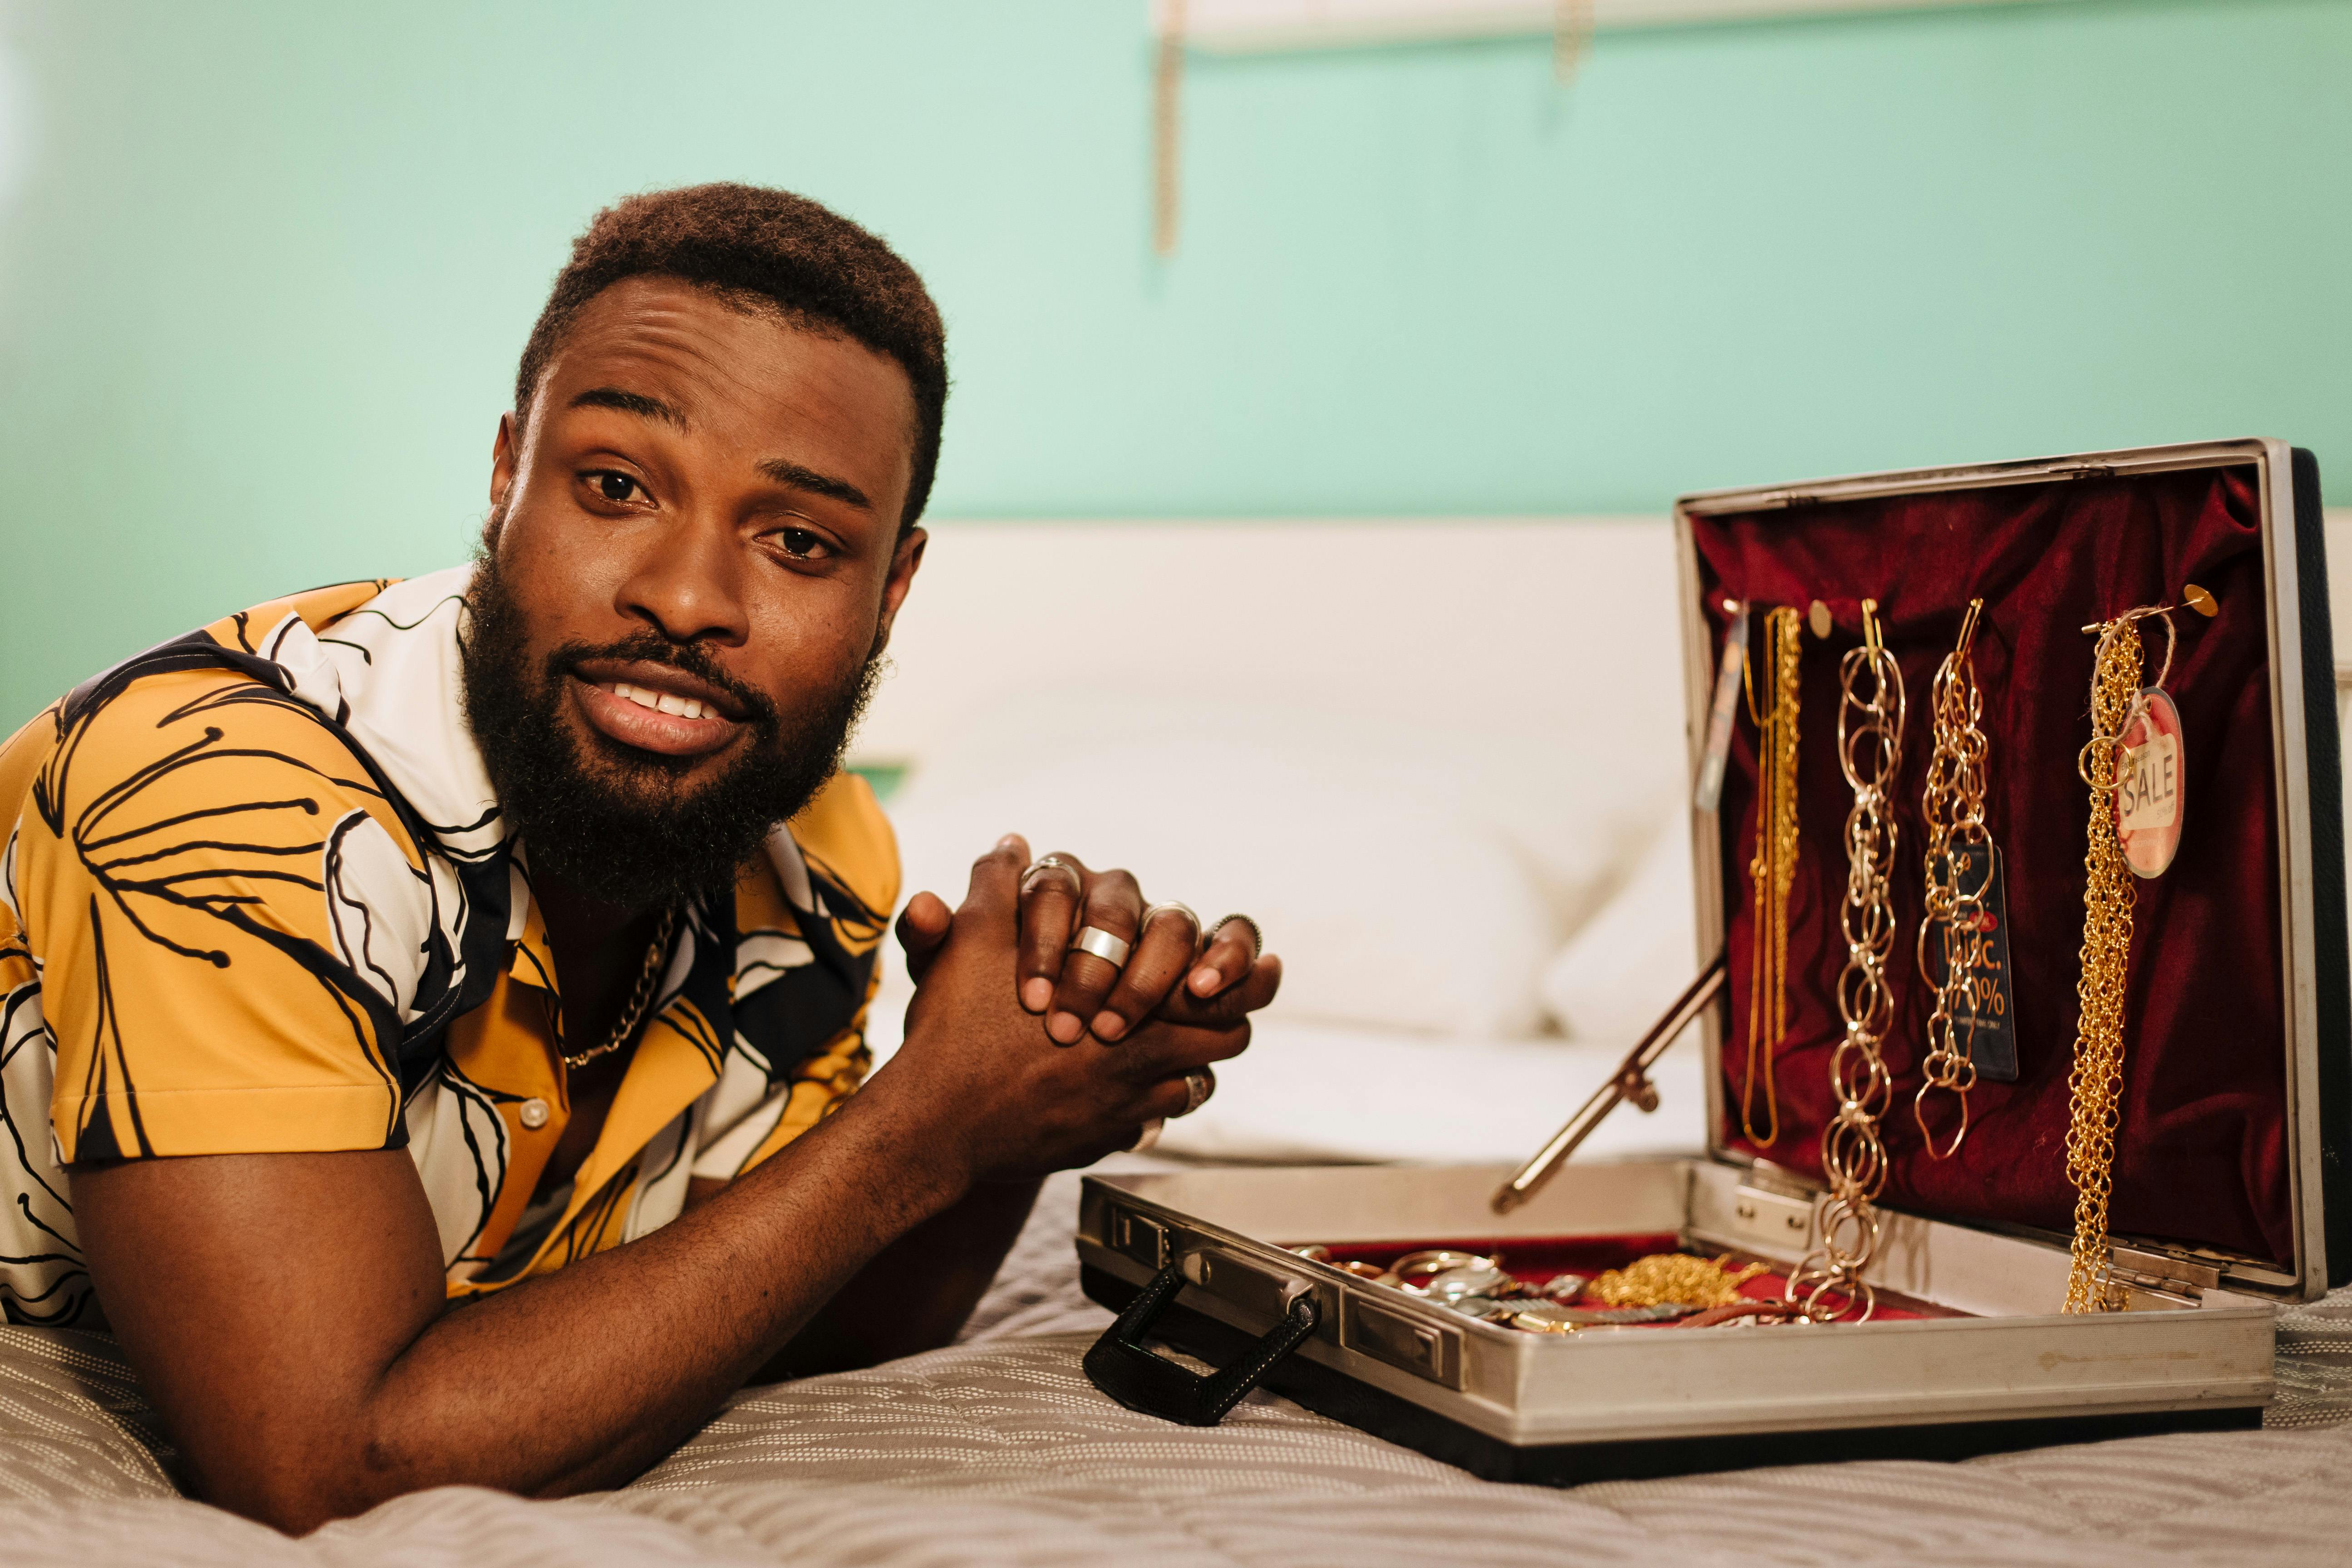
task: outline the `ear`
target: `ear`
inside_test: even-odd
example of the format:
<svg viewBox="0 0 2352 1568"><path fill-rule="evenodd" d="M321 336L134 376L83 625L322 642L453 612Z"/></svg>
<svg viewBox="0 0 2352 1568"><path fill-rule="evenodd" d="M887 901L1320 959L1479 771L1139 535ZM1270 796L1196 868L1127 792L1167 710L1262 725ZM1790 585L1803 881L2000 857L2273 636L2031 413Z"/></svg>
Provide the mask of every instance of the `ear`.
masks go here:
<svg viewBox="0 0 2352 1568"><path fill-rule="evenodd" d="M494 510L503 507L519 468L520 433L516 415L510 412L501 415L494 441L492 470L489 499Z"/></svg>
<svg viewBox="0 0 2352 1568"><path fill-rule="evenodd" d="M928 539L927 531L918 528L910 530L898 542L884 588L874 652L877 654L887 647L896 616L908 591L924 555Z"/></svg>

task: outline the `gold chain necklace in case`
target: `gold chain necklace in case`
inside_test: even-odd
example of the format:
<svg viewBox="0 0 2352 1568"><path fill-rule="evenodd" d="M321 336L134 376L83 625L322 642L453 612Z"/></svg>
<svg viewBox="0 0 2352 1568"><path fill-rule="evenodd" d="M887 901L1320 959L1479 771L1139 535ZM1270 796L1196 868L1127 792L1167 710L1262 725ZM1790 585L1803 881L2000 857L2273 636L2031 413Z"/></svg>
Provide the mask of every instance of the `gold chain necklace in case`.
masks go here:
<svg viewBox="0 0 2352 1568"><path fill-rule="evenodd" d="M1779 1127L1774 1056L1787 1030L1788 912L1799 846L1797 793L1801 619L1795 607L1782 606L1766 614L1765 635L1770 685L1768 708L1759 709L1750 686L1750 710L1759 727L1759 767L1756 847L1750 868L1754 899L1747 1060L1741 1106L1743 1128L1751 1144L1768 1148L1777 1141ZM1767 1124L1759 1132L1752 1112L1760 1055Z"/></svg>
<svg viewBox="0 0 2352 1568"><path fill-rule="evenodd" d="M2092 737L2078 755L2078 773L2089 790L2084 915L2078 986L2078 1031L2070 1079L2070 1124L2066 1142L2067 1175L2077 1191L2072 1258L2063 1310L2070 1313L2113 1310L2119 1305L2109 1277L2108 1210L2123 1081L2124 1016L2136 888L2117 832L2115 800L2122 740L2140 701L2143 655L2137 621L2160 610L2138 609L2099 626L2091 695Z"/></svg>
<svg viewBox="0 0 2352 1568"><path fill-rule="evenodd" d="M1925 916L1918 932L1917 965L1934 997L1921 1084L1914 1101L1915 1115L1930 1157L1944 1160L1957 1152L1969 1129L1969 1096L1978 1077L1972 1053L1977 1014L1973 975L1986 894L1991 884L1991 865L1971 879L1971 858L1991 858L1995 852L1985 821L1988 742L1981 726L1981 694L1975 679L1971 649L1984 600L1971 600L1954 651L1946 657L1934 679L1931 700L1934 743L1921 800L1925 826ZM1959 1121L1948 1146L1940 1148L1926 1116L1928 1096L1938 1089L1957 1096ZM1958 1016L1965 1009L1969 1021L1966 1037L1960 1033ZM1940 973L1930 955L1940 935Z"/></svg>
<svg viewBox="0 0 2352 1568"><path fill-rule="evenodd" d="M1864 1277L1879 1240L1879 1219L1874 1204L1886 1179L1886 1158L1878 1128L1891 1097L1891 1079L1879 1051L1894 1012L1885 963L1895 940L1895 921L1888 888L1898 837L1889 792L1900 770L1900 745L1906 706L1900 667L1884 646L1874 599L1861 604L1864 641L1841 662L1840 763L1853 795L1845 827L1849 880L1840 916L1849 960L1838 981L1837 999L1846 1032L1831 1057L1830 1082L1838 1105L1822 1137L1822 1167L1831 1190L1821 1209L1817 1247L1790 1273L1785 1295L1817 1321L1839 1318L1859 1308L1857 1321L1867 1321L1874 1310L1874 1290ZM1825 1300L1834 1294L1844 1299L1833 1308Z"/></svg>

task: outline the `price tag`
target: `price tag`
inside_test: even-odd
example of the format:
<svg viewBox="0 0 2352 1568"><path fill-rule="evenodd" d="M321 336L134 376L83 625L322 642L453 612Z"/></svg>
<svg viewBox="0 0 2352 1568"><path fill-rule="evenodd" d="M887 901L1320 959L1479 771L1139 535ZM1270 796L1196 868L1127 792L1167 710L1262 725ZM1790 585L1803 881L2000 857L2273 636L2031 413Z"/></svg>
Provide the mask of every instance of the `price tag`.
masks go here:
<svg viewBox="0 0 2352 1568"><path fill-rule="evenodd" d="M1738 602L1725 639L1710 713L1708 735L1694 794L1694 805L1699 812L1713 812L1718 805L1742 685L1742 677L1749 635L1748 609L1746 601Z"/></svg>
<svg viewBox="0 0 2352 1568"><path fill-rule="evenodd" d="M2159 687L2145 689L2137 716L2126 725L2118 744L2115 818L2118 840L2128 866L2142 879L2158 877L2170 866L2179 847L2185 810L2182 727L2176 705Z"/></svg>
<svg viewBox="0 0 2352 1568"><path fill-rule="evenodd" d="M1958 846L1955 849L1955 885L1965 900L1974 900L1970 928L1956 933L1955 956L1967 971L1968 984L1953 1025L1958 1040L1963 1042L1979 1078L1999 1082L2015 1082L2019 1069L2011 986L2003 863L1993 845Z"/></svg>

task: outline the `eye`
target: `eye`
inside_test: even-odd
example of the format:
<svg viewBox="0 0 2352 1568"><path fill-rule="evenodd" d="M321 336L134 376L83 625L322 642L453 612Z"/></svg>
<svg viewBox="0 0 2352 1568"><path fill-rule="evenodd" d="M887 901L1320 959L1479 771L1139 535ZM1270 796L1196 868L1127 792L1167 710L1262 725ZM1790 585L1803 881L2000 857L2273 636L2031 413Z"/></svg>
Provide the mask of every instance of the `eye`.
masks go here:
<svg viewBox="0 0 2352 1568"><path fill-rule="evenodd" d="M824 559L832 553L830 545L818 534L809 529L788 527L778 531L772 535L786 554L796 560L813 561Z"/></svg>
<svg viewBox="0 0 2352 1568"><path fill-rule="evenodd" d="M615 504L623 504L644 498L643 487L633 477L616 470L592 470L582 476L602 500Z"/></svg>

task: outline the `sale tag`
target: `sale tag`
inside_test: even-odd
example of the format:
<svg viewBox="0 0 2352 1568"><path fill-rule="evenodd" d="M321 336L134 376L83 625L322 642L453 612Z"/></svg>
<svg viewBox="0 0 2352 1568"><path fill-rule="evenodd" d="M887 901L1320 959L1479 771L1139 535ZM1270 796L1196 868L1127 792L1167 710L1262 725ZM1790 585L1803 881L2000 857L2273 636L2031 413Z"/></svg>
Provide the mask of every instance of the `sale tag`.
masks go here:
<svg viewBox="0 0 2352 1568"><path fill-rule="evenodd" d="M1982 1079L2001 1082L2015 1082L2019 1069L2011 985L2003 865L1996 847L1990 844L1955 846L1954 886L1963 900L1962 929L1955 932L1952 952L1968 976L1963 999L1954 1016L1955 1034Z"/></svg>
<svg viewBox="0 0 2352 1568"><path fill-rule="evenodd" d="M2144 690L2136 716L2126 725L2118 743L2115 820L2119 843L2130 869L2145 879L2159 876L2169 867L2178 849L2183 824L2185 776L2181 721L2171 698L2158 687Z"/></svg>

